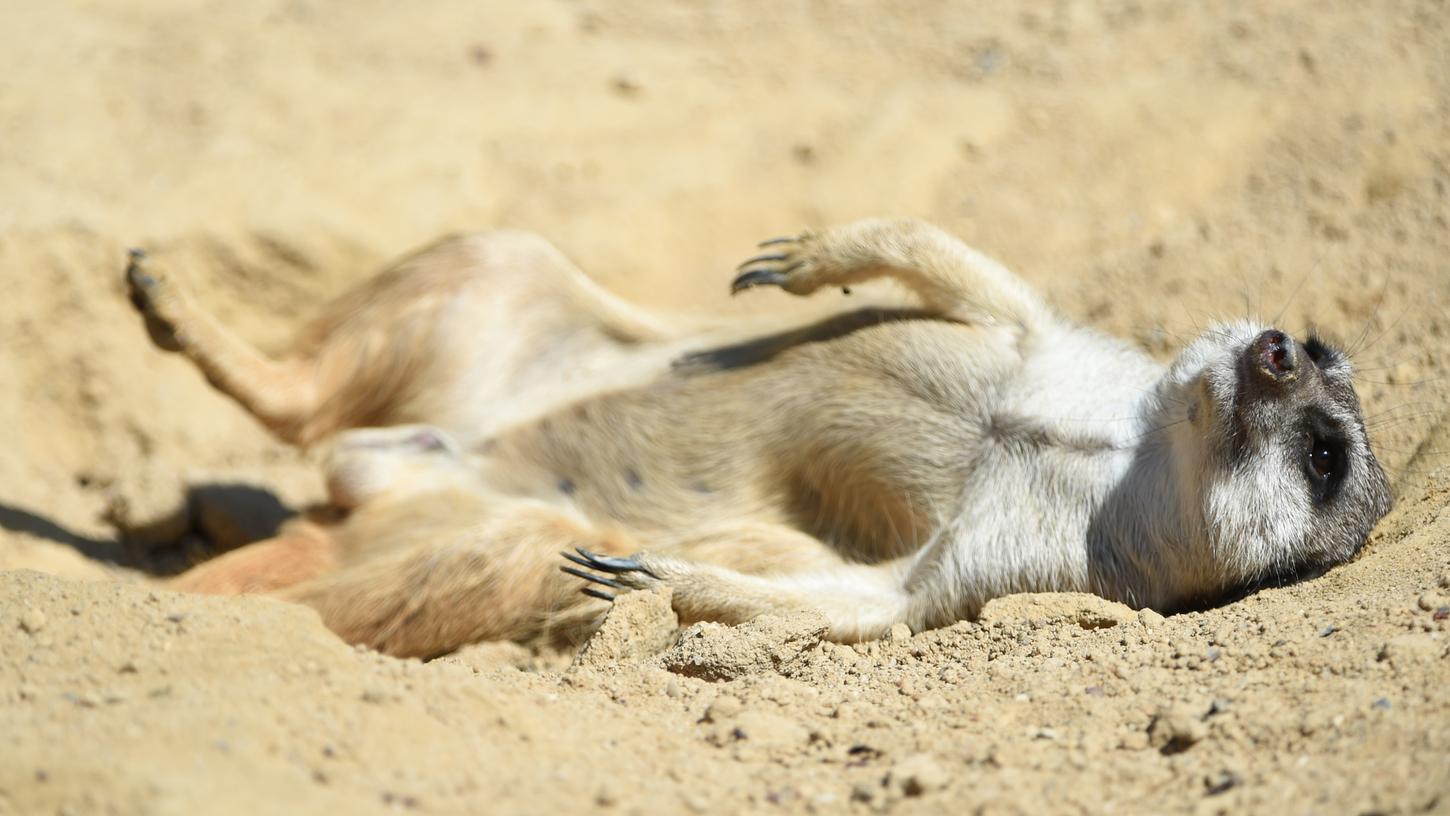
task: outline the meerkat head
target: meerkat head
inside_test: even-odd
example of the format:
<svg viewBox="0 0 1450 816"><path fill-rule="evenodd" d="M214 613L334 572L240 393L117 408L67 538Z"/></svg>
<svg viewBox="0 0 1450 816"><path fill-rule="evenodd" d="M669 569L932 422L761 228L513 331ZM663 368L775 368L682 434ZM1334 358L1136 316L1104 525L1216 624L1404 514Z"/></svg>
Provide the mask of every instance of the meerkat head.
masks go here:
<svg viewBox="0 0 1450 816"><path fill-rule="evenodd" d="M1203 577L1218 587L1204 587L1205 595L1306 576L1351 558L1364 543L1372 527L1392 506L1388 481L1370 447L1348 357L1315 336L1300 341L1279 330L1242 321L1212 329L1185 349L1171 368L1166 383L1185 420L1172 428L1172 449L1186 527L1212 568Z"/></svg>
<svg viewBox="0 0 1450 816"><path fill-rule="evenodd" d="M325 469L328 492L333 503L339 507L352 508L385 494L391 497L405 497L457 486L474 478L474 470L470 468L467 455L455 440L439 429L422 424L380 428L357 429L339 435L329 454Z"/></svg>

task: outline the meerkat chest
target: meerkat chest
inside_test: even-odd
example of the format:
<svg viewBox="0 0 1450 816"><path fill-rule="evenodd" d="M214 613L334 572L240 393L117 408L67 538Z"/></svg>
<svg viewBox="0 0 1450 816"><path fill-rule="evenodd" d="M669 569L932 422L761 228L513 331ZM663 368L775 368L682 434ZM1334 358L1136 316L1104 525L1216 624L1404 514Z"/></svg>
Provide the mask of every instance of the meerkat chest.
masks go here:
<svg viewBox="0 0 1450 816"><path fill-rule="evenodd" d="M1115 338L1077 326L1065 326L1040 334L1024 342L1020 367L1001 382L989 414L988 440L1000 441L1021 432L1037 436L1042 443L1060 443L1070 447L1130 447L1152 421L1145 407L1151 404L1149 398L1164 369L1138 350Z"/></svg>

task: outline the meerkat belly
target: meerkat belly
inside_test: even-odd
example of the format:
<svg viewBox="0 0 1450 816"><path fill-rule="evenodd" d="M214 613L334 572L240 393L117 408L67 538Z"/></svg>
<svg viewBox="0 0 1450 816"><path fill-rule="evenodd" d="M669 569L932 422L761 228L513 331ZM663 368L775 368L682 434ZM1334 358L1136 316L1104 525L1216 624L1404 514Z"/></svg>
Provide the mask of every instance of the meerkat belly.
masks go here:
<svg viewBox="0 0 1450 816"><path fill-rule="evenodd" d="M918 547L959 496L971 448L980 439L996 392L1011 370L1017 353L1008 333L929 321L902 321L792 348L758 364L666 376L648 386L586 399L499 438L494 453L511 490L569 503L591 517L606 518L639 530L667 530L744 520L785 523L829 541L845 554L868 561L890 558Z"/></svg>
<svg viewBox="0 0 1450 816"><path fill-rule="evenodd" d="M726 390L713 401L691 384L663 382L650 387L585 399L498 438L492 452L504 490L565 503L594 518L605 519L639 530L667 529L708 519L757 518L767 515L770 503L760 483L755 409Z"/></svg>

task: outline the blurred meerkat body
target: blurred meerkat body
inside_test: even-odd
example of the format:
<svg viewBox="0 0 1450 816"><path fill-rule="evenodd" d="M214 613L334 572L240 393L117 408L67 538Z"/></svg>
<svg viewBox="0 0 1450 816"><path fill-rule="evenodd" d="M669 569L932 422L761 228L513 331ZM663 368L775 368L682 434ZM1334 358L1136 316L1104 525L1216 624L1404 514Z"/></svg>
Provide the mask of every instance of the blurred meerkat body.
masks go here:
<svg viewBox="0 0 1450 816"><path fill-rule="evenodd" d="M158 342L185 352L218 385L284 438L306 444L359 425L428 425L343 433L329 468L331 492L346 518L225 555L178 579L180 588L236 592L247 574L267 576L253 587L311 604L345 637L404 654L433 654L473 640L575 631L601 608L575 591L584 577L597 597L656 583L670 584L681 617L735 622L769 611L811 607L827 615L837 639L873 638L900 621L919 629L970 617L991 597L1017 591L1077 590L1167 610L1210 601L1246 584L1300 574L1349 558L1388 506L1386 482L1368 446L1346 359L1315 339L1302 343L1269 328L1240 323L1211 330L1166 369L1124 343L1062 319L1007 270L933 227L911 221L867 221L776 242L742 267L735 290L771 285L798 295L890 277L916 297L917 309L867 308L784 330L724 323L706 327L640 310L598 288L541 239L509 233L455 239L426 250L328 307L287 357L269 361L231 337L170 283L133 263L130 282ZM263 571L294 551L313 554L284 576ZM571 576L557 572L557 551L576 548Z"/></svg>

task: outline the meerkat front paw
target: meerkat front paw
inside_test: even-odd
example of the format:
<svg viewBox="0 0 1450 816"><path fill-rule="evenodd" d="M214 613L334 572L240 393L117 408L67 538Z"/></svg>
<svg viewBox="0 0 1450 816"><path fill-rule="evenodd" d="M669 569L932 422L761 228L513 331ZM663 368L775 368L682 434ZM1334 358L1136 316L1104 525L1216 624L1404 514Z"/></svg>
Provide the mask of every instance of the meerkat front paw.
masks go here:
<svg viewBox="0 0 1450 816"><path fill-rule="evenodd" d="M177 335L172 306L177 296L166 277L150 268L145 251L138 249L132 249L128 251L129 259L125 272L130 302L144 317L147 330L154 344L165 351L179 351L181 347Z"/></svg>
<svg viewBox="0 0 1450 816"><path fill-rule="evenodd" d="M641 551L629 556L611 556L594 553L576 546L576 553L560 552L562 557L584 569L568 566L560 566L563 572L610 589L625 591L644 589L666 583L666 573L653 557ZM614 593L586 586L580 590L586 595L612 602L616 597ZM589 570L605 573L609 576L595 574Z"/></svg>
<svg viewBox="0 0 1450 816"><path fill-rule="evenodd" d="M794 295L807 295L830 283L822 273L818 260L816 233L808 231L795 236L775 238L759 243L758 247L772 251L752 257L737 267L737 275L731 285L731 294L761 286L777 286Z"/></svg>
<svg viewBox="0 0 1450 816"><path fill-rule="evenodd" d="M913 267L917 263L916 250L939 237L939 230L911 219L865 219L817 232L808 231L794 237L774 238L761 243L759 248L769 250L742 263L732 284L732 294L759 286L777 286L794 295L808 295L823 287L837 286L849 293L849 286Z"/></svg>

